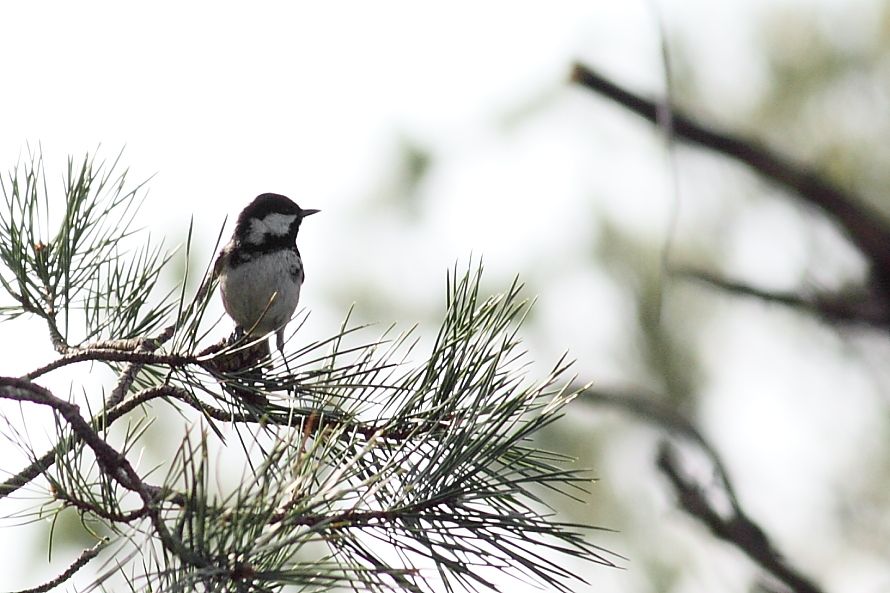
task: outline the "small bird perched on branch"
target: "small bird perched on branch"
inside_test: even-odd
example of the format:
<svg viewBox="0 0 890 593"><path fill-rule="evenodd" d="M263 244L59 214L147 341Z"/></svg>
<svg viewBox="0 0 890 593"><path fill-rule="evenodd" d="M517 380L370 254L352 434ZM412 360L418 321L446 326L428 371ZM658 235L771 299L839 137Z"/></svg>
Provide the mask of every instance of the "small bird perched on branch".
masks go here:
<svg viewBox="0 0 890 593"><path fill-rule="evenodd" d="M285 326L290 320L299 302L301 286L305 277L302 259L296 244L297 233L303 219L320 211L316 209L303 209L290 199L280 194L265 193L258 196L239 214L231 240L220 252L214 266L214 274L218 275L224 308L236 324L236 336L246 335L256 337L275 331L277 349L283 354Z"/></svg>

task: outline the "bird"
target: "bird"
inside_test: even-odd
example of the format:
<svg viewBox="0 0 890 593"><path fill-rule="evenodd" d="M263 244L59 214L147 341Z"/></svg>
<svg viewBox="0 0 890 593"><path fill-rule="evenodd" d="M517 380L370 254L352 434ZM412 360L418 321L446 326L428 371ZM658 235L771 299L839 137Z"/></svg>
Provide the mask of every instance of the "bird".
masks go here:
<svg viewBox="0 0 890 593"><path fill-rule="evenodd" d="M296 310L305 276L303 261L296 244L297 235L303 219L320 211L316 209L303 209L287 196L274 193L264 193L257 196L238 216L232 237L219 253L215 262L213 273L219 280L220 291L225 311L237 325L233 337L261 337L275 331L277 348L283 355L285 327Z"/></svg>

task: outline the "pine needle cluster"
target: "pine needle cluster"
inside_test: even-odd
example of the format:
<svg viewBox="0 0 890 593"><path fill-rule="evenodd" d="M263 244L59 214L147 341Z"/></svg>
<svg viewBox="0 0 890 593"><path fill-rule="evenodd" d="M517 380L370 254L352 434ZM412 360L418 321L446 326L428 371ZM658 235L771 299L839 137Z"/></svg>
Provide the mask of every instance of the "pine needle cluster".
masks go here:
<svg viewBox="0 0 890 593"><path fill-rule="evenodd" d="M298 327L283 356L248 356L259 342L206 344L214 323L205 315L214 287L205 267L203 287L191 296L184 287L164 293L159 280L172 255L145 238L130 250L143 184L130 188L118 162L69 161L62 206L51 200L39 156L1 180L5 205L0 215L0 285L8 298L0 312L7 319L29 314L43 322L60 357L22 377L0 377L2 434L34 460L26 468L3 468L12 476L0 485L0 510L5 499L26 498L36 504L2 514L8 521L43 521L73 508L95 541L66 571L34 590L69 582L85 565L94 567L88 591L126 585L134 591L498 590L507 575L556 590L571 591L576 576L559 555L610 565L610 554L590 542L589 528L560 521L540 496L548 490L574 497L590 480L563 456L536 448L534 433L557 420L572 397L565 357L537 380L528 378L529 361L518 334L529 305L517 280L501 294L486 296L480 293L481 265L447 272L445 314L431 347L422 352L414 331L367 338L372 329L345 322L327 339L304 344ZM159 407L173 407L182 419L176 454L160 467L141 468L137 456ZM73 388L66 394L52 393L40 380L66 366L85 363L108 365L117 376L99 400ZM46 452L29 449L19 424L34 406L50 409L55 419L55 445ZM237 450L244 461L240 480L221 479L220 457ZM191 228L185 251L190 260Z"/></svg>

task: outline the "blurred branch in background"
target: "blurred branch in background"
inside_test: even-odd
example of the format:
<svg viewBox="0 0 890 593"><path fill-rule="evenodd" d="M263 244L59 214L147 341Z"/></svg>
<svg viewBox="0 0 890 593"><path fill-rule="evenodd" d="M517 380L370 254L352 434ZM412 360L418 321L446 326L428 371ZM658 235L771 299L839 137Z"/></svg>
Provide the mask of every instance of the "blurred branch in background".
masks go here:
<svg viewBox="0 0 890 593"><path fill-rule="evenodd" d="M773 294L701 274L697 274L714 286L740 294L762 298L798 307L831 320L858 323L885 328L890 317L890 225L860 197L838 187L816 171L795 162L790 158L766 147L755 141L709 127L675 108L671 108L672 118L672 132L678 139L731 158L748 166L756 172L796 195L805 202L818 208L836 222L869 262L871 270L870 286L865 289L865 295L856 297L860 302L847 306L839 302L850 295L818 295L811 299L792 295ZM571 76L572 81L597 94L613 101L656 125L666 103L645 98L616 84L587 66L575 64Z"/></svg>
<svg viewBox="0 0 890 593"><path fill-rule="evenodd" d="M675 268L672 272L675 276L697 281L727 292L758 299L768 303L773 303L793 308L820 318L827 323L841 325L845 324L860 325L890 331L890 299L882 299L878 293L865 291L805 295L788 292L768 291L722 277L707 271L690 268Z"/></svg>
<svg viewBox="0 0 890 593"><path fill-rule="evenodd" d="M788 563L775 548L762 528L748 517L737 502L733 504L730 513L726 516L720 513L708 499L705 490L688 477L683 474L675 447L664 440L659 447L658 467L671 483L676 491L680 504L685 511L706 525L715 536L735 546L744 552L760 566L797 593L822 593L822 590Z"/></svg>
<svg viewBox="0 0 890 593"><path fill-rule="evenodd" d="M809 291L781 292L764 290L702 269L678 267L670 269L671 275L700 282L735 295L750 297L799 310L836 326L857 325L890 332L890 223L853 191L841 189L814 168L802 165L754 140L709 127L675 108L667 101L650 100L621 87L590 68L577 63L572 72L572 81L595 93L611 100L656 125L662 120L665 108L671 113L671 132L675 138L742 163L833 220L870 264L870 276L866 285L842 291ZM682 509L708 528L714 536L736 547L787 588L798 593L819 593L821 589L792 565L778 552L764 529L749 517L739 503L725 466L717 452L690 420L671 403L668 397L632 389L586 389L580 400L588 405L615 408L680 440L676 442L662 441L657 454L657 467L672 486ZM690 444L706 456L715 480L704 482L693 477L687 463L680 463L679 443ZM719 504L721 497L729 504Z"/></svg>
<svg viewBox="0 0 890 593"><path fill-rule="evenodd" d="M740 505L725 466L718 453L688 418L673 407L662 402L664 397L632 389L605 389L581 388L579 402L592 406L613 408L653 426L664 433L679 437L695 445L708 458L718 482L715 487L706 488L699 485L681 469L677 447L666 440L661 441L657 458L657 467L672 485L683 510L707 526L714 535L738 548L764 569L796 593L822 593L821 589L786 561L773 545L763 528L750 518ZM724 495L729 504L728 512L718 510L711 499L720 494Z"/></svg>

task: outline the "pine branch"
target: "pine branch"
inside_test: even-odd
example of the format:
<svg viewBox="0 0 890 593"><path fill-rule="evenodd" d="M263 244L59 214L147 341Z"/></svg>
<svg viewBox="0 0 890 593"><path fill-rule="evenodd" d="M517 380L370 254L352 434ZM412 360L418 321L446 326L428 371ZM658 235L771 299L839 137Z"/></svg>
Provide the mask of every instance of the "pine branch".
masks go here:
<svg viewBox="0 0 890 593"><path fill-rule="evenodd" d="M576 575L548 556L556 553L611 566L614 557L583 537L587 527L555 521L535 491L540 488L571 496L589 481L580 471L562 466L567 460L529 445L536 432L559 419L560 411L575 395L562 378L570 364L561 358L540 381L529 381L518 331L528 309L517 280L501 295L480 294L481 267L454 268L446 277L446 313L431 351L417 357L412 331L396 335L391 329L368 341L348 320L329 337L271 357L266 336L204 346L213 324L203 320L215 285L214 271L205 266L200 290L190 299L185 292L189 269L177 297L148 304L159 274L170 258L154 248L124 251L138 200L113 169L86 159L78 169L70 161L63 216L49 241L48 197L39 160L23 173L12 173L3 189L11 213L0 217L0 260L9 270L0 283L16 304L3 310L7 318L32 313L48 325L60 356L20 378L0 377L0 398L52 410L56 428L55 446L39 458L24 439L14 439L33 462L0 485L0 502L39 478L48 484L40 504L21 516L33 522L68 508L76 510L87 530L112 533L115 569L99 574L95 587L129 566L139 578L124 577L133 590L159 591L206 590L274 591L285 585L424 591L439 583L447 589L495 588L489 571L498 571L565 592ZM77 402L96 401L92 393L62 398L34 382L78 364L100 362L118 373L98 413L82 416ZM154 414L149 405L175 408L186 423L176 456L142 476L132 462ZM247 462L242 480L228 489L221 487L210 451L227 445L233 432ZM114 446L106 438L110 427L119 423L123 430ZM83 311L81 332L68 327L74 311ZM20 434L10 417L2 416L11 433ZM191 226L185 253L190 254Z"/></svg>
<svg viewBox="0 0 890 593"><path fill-rule="evenodd" d="M57 587L62 585L72 578L77 572L98 555L107 544L107 541L103 540L92 547L83 551L77 559L62 573L53 579L41 585L29 589L21 590L15 593L43 593L51 591Z"/></svg>
<svg viewBox="0 0 890 593"><path fill-rule="evenodd" d="M170 509L162 512L157 506L160 500L175 502L185 516L221 517L235 509L266 509L243 514L255 530L273 524L308 528L301 538L276 544L273 555L277 562L287 549L304 547L309 541L350 542L345 547L336 542L338 552L364 571L373 553L352 534L356 531L384 537L390 544L431 559L455 582L483 584L475 570L453 557L454 550L478 563L503 568L519 561L527 578L536 578L562 589L558 580L570 576L557 564L548 564L524 547L527 541L611 565L604 552L573 533L578 527L547 521L521 502L527 483L570 484L583 479L575 473L556 469L546 457L519 446L534 432L554 419L557 411L573 394L552 387L566 365L558 362L550 378L540 385L523 387L509 372L497 370L503 362L513 362L514 333L498 338L520 309L508 299L483 302L474 312L476 328L461 327L458 340L442 340L423 369L398 375L403 384L391 386L360 383L361 388L399 394L403 401L392 416L364 422L331 412L273 408L262 415L230 412L201 402L188 389L167 384L136 392L88 423L73 408L25 379L0 378L0 396L54 407L75 430L64 450L71 451L75 441L85 442L96 454L101 470L143 500L143 507L127 512L103 509L57 488L57 499L97 518L119 524L147 518L171 555L210 579L249 574L257 581L279 573L263 559L245 551L220 565L221 553L201 552L196 533L189 532L187 541L168 528ZM221 509L184 494L203 491L194 482L176 495L170 484L189 475L206 475L206 470L173 470L163 486L146 485L119 454L98 439L97 432L146 402L162 398L184 402L207 417L228 422L255 422L282 428L267 462L274 471L258 470L259 475L274 478L275 485L259 483L259 491L237 491L231 504ZM278 499L291 487L280 481L295 465L313 472L334 470L337 480L325 479L314 496L269 508L269 491ZM175 356L91 349L62 357L64 361L120 359L169 366L173 370L198 361ZM325 386L336 376L348 382L363 375L351 361L314 375ZM184 446L180 467L206 463L206 455ZM201 536L231 538L231 524L203 527ZM312 455L293 448L291 433L295 429L313 444ZM385 567L377 572L406 586L415 576ZM350 494L364 490L369 493L337 510ZM476 532L482 544L467 545L464 541L466 532ZM566 545L551 545L533 535L555 537ZM430 375L429 368L452 368L444 374ZM420 531L413 526L419 522L429 525ZM404 529L398 538L387 534ZM463 385L452 380L464 375ZM458 373L463 364L470 372Z"/></svg>
<svg viewBox="0 0 890 593"><path fill-rule="evenodd" d="M105 442L80 414L78 406L60 399L55 396L47 389L26 380L3 377L0 381L0 398L23 402L29 402L49 407L56 411L67 423L74 432L94 453L105 474L141 498L158 536L167 549L189 563L201 566L205 564L203 560L195 556L179 541L171 535L156 508L156 501L126 457Z"/></svg>
<svg viewBox="0 0 890 593"><path fill-rule="evenodd" d="M117 173L120 154L108 164L86 156L77 166L69 157L67 174L64 181L65 207L54 206L51 213L42 155L31 155L30 162L11 171L0 183L6 206L0 213L0 262L7 271L0 269L0 286L16 301L16 305L2 308L0 312L8 318L31 314L44 319L55 349L62 354L79 344L102 339L125 339L154 333L172 310L173 302L169 293L149 306L148 302L158 282L160 273L172 256L145 241L132 258L124 243L135 233L133 227L142 199L144 182L128 189L127 172ZM84 335L74 339L70 328L77 319L85 328Z"/></svg>

